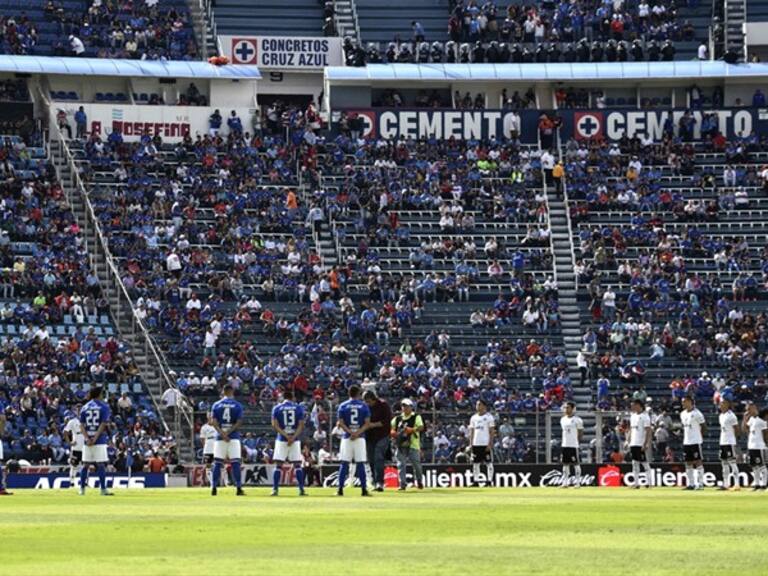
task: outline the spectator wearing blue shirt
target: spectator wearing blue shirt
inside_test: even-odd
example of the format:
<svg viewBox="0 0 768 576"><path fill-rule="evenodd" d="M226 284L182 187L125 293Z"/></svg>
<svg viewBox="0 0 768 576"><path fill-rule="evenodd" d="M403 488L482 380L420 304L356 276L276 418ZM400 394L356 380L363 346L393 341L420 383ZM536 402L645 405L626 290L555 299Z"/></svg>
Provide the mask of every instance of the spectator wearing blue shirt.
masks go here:
<svg viewBox="0 0 768 576"><path fill-rule="evenodd" d="M235 110L232 110L230 116L227 121L230 132L238 134L241 134L243 131L242 123Z"/></svg>
<svg viewBox="0 0 768 576"><path fill-rule="evenodd" d="M753 95L752 104L753 107L766 107L766 98L764 93L758 88Z"/></svg>
<svg viewBox="0 0 768 576"><path fill-rule="evenodd" d="M87 133L87 116L84 110L84 106L80 106L76 113L75 112L74 118L76 125L76 138L81 139L86 137Z"/></svg>

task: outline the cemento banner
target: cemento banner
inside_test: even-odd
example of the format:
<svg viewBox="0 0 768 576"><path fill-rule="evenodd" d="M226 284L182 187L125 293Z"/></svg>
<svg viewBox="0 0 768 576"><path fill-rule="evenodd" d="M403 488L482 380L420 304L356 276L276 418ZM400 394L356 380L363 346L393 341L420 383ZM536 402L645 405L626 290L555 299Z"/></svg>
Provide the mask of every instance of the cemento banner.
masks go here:
<svg viewBox="0 0 768 576"><path fill-rule="evenodd" d="M539 464L496 464L494 468L493 486L504 488L559 487L563 482L562 466L556 464L549 465ZM630 464L582 464L581 486L614 487L631 486L635 481ZM449 464L435 465L425 464L423 467L425 488L459 488L471 486L474 481L471 464ZM681 464L654 464L652 468L652 486L681 487L686 485L685 467ZM721 480L721 467L719 463L705 464L705 474L704 483L706 487L714 487L719 485ZM323 485L327 487L338 487L338 466L322 466ZM754 476L746 465L740 465L739 482L741 486L751 486L754 482ZM396 487L396 468L387 467L385 477L387 487ZM409 467L407 481L409 486L415 486L415 481ZM351 469L349 482L359 485ZM486 479L484 474L479 482L483 483ZM641 484L645 477L641 473Z"/></svg>
<svg viewBox="0 0 768 576"><path fill-rule="evenodd" d="M255 65L261 68L292 70L314 70L321 71L328 66L341 66L343 63L341 38L335 37L277 37L261 36L255 37L220 35L219 40L223 51L233 64L246 65Z"/></svg>
<svg viewBox="0 0 768 576"><path fill-rule="evenodd" d="M215 111L215 107L169 106L61 103L57 102L51 109L51 122L56 123L56 111L63 108L67 114L67 118L74 134L75 127L74 116L81 105L86 113L88 135L95 134L105 140L113 131L121 131L124 141L131 142L139 141L145 132L151 137L160 136L166 143L177 143L182 141L187 134L194 139L198 133L203 135L209 132L209 117ZM246 132L250 132L251 120L254 110L247 108L221 108L222 119L221 134L226 135L229 131L226 122L233 109L238 115Z"/></svg>
<svg viewBox="0 0 768 576"><path fill-rule="evenodd" d="M7 478L8 489L39 489L43 490L58 489L66 489L80 486L79 476L72 484L68 472L56 472L9 474ZM141 473L132 475L108 473L106 477L107 488L124 489L164 488L167 484L167 475L160 473ZM88 487L96 488L98 484L98 478L92 473L88 480Z"/></svg>
<svg viewBox="0 0 768 576"><path fill-rule="evenodd" d="M705 112L698 110L667 109L641 110L631 109L571 110L544 111L540 110L451 110L383 109L350 109L342 111L359 120L357 132L364 138L442 140L466 140L505 139L516 135L522 143L533 144L538 142L538 124L542 113L560 118L560 137L564 143L572 138L579 140L598 139L616 141L626 138L648 138L657 142L663 139L665 130L670 128L676 137L680 135L680 121L689 111L693 121L689 141L699 141L709 137L701 132ZM717 128L728 140L750 137L768 130L768 112L750 107L705 111L715 115Z"/></svg>

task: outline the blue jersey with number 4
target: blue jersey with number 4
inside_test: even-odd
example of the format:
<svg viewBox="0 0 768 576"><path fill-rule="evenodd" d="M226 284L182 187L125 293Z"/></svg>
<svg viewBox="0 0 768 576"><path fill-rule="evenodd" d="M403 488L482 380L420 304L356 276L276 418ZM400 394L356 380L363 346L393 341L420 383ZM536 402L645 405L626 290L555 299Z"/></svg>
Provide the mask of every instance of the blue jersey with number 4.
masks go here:
<svg viewBox="0 0 768 576"><path fill-rule="evenodd" d="M338 419L344 422L347 427L353 432L358 430L364 425L366 420L370 417L370 409L362 400L356 399L349 399L341 404L338 409ZM349 438L349 434L345 432L343 438Z"/></svg>
<svg viewBox="0 0 768 576"><path fill-rule="evenodd" d="M302 405L286 400L274 407L272 411L272 418L276 420L280 428L289 434L294 434L298 428L300 422L304 420L305 416L305 411ZM283 434L278 434L277 440L281 441L287 441Z"/></svg>
<svg viewBox="0 0 768 576"><path fill-rule="evenodd" d="M100 400L94 399L86 403L81 409L79 416L83 433L88 437L92 437L97 431L102 423L108 423L111 418L111 412L108 404ZM106 429L95 440L95 445L108 444L108 434Z"/></svg>
<svg viewBox="0 0 768 576"><path fill-rule="evenodd" d="M212 410L213 417L218 423L223 432L227 432L239 422L243 414L243 409L241 404L236 400L229 398L222 398L213 405ZM239 430L229 434L229 439L234 440L240 440L240 435ZM217 434L217 440L222 440L221 436Z"/></svg>

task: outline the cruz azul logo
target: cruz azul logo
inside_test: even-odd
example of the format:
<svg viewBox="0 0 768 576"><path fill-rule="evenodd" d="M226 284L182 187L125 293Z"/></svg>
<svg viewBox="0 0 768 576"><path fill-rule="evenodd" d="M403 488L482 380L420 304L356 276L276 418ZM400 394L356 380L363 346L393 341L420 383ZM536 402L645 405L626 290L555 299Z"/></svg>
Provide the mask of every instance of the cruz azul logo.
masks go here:
<svg viewBox="0 0 768 576"><path fill-rule="evenodd" d="M596 112L574 112L574 134L575 138L585 140L595 138L601 138L603 134L604 118L602 113Z"/></svg>

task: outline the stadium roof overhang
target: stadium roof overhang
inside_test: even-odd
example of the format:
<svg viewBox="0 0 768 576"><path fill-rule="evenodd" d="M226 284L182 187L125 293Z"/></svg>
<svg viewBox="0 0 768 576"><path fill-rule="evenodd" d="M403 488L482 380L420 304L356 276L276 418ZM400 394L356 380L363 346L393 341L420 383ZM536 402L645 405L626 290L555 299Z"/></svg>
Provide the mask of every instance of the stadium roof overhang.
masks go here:
<svg viewBox="0 0 768 576"><path fill-rule="evenodd" d="M326 67L326 80L332 83L366 83L382 81L497 81L501 82L516 81L554 81L659 80L672 79L743 78L768 77L768 64L730 64L720 61L697 61L588 63L472 64L370 64L364 67Z"/></svg>
<svg viewBox="0 0 768 576"><path fill-rule="evenodd" d="M0 55L0 72L39 74L88 76L113 76L159 78L170 78L256 80L262 79L258 67L233 65L217 66L201 61L152 61L88 58Z"/></svg>

